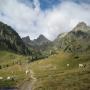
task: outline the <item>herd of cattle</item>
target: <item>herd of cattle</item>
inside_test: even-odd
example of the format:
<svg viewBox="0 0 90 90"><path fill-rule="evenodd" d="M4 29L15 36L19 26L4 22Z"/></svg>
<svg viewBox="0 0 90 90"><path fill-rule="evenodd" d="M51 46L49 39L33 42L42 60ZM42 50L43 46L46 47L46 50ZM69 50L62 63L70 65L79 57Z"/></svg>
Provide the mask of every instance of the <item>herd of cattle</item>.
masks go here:
<svg viewBox="0 0 90 90"><path fill-rule="evenodd" d="M87 66L84 64L78 64L79 68L83 68ZM9 76L5 79L8 80L14 80L14 77L11 77ZM25 73L27 76L29 72L30 74L30 72L31 71L27 70L26 69ZM3 80L4 78L0 76L0 80ZM68 67L70 67L70 64L65 65Z"/></svg>
<svg viewBox="0 0 90 90"><path fill-rule="evenodd" d="M8 76L7 78L6 76L6 80L14 80L16 79L12 76ZM27 76L29 72L30 74L30 72L31 71L27 70L26 69L25 73ZM3 80L4 78L5 77L1 77L0 75L0 80ZM13 72L12 71L12 73L13 73Z"/></svg>
<svg viewBox="0 0 90 90"><path fill-rule="evenodd" d="M79 64L79 68L82 68L86 66L86 64ZM71 66L69 65L71 64L67 64L67 67Z"/></svg>

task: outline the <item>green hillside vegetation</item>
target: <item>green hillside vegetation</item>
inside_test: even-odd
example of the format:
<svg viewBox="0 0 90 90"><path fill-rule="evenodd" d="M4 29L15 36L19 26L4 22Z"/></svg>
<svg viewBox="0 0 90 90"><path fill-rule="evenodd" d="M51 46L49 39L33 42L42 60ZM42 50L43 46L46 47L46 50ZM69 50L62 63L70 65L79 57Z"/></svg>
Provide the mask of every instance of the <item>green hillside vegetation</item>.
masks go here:
<svg viewBox="0 0 90 90"><path fill-rule="evenodd" d="M32 69L34 73L34 78L35 76L37 80L36 81L33 86L33 90L89 90L90 88L90 53L86 54L85 53L78 56L73 55L68 53L60 52L59 54L52 56L51 55L48 59L44 59L39 61L34 62L30 64L30 68ZM79 64L87 65L85 66L87 67L79 68ZM67 65L68 64L71 66L67 67Z"/></svg>
<svg viewBox="0 0 90 90"><path fill-rule="evenodd" d="M26 77L25 71L27 68L27 64L30 59L30 57L23 56L21 55L6 51L0 51L0 77L4 77L2 78L4 79L0 80L0 88L3 87L17 87L21 84L26 80L30 77ZM12 79L11 80L7 80L7 77L11 77Z"/></svg>

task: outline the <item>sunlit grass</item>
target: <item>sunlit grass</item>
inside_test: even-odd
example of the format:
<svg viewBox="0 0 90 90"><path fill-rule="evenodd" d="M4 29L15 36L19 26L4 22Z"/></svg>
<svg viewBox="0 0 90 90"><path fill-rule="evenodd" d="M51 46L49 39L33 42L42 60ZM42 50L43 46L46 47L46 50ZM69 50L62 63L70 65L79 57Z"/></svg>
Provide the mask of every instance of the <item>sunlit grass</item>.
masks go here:
<svg viewBox="0 0 90 90"><path fill-rule="evenodd" d="M34 82L33 90L89 90L90 88L90 55L88 54L83 54L78 56L78 58L74 58L77 57L68 53L60 52L59 54L51 56L48 58L32 62L31 64L27 64L28 57L27 57L4 51L2 52L0 52L0 65L4 65L8 64L9 65L8 67L4 67L1 69L0 70L0 77L1 77L5 78L2 80L0 80L0 87L16 87L20 86L23 82L29 78L29 77L26 76L25 71L27 68L31 69L34 73L34 77L38 78L37 79L35 83ZM81 63L86 64L86 67L84 68L79 68L78 64ZM13 76L15 80L7 80L6 78L9 76ZM17 61L22 63L21 65L16 63L14 65L13 62L17 62ZM69 68L68 66L67 68L67 64L70 64Z"/></svg>
<svg viewBox="0 0 90 90"><path fill-rule="evenodd" d="M75 58L74 55L69 55L71 54L61 52L57 55L51 56L47 59L38 61L36 62L31 63L30 67L34 72L35 77L37 78L37 82L34 84L33 89L36 90L89 90L90 88L90 77L89 79L90 73L90 69L89 71L90 65L89 67L90 63L90 55L80 55L79 58ZM84 68L79 68L78 64L81 63L88 65ZM65 66L68 64L70 64L70 67Z"/></svg>
<svg viewBox="0 0 90 90"><path fill-rule="evenodd" d="M2 78L4 79L0 80L0 87L18 87L22 82L23 84L24 80L25 80L29 77L26 77L25 71L27 68L26 69L27 65L26 67L27 63L28 58L27 60L28 57L21 55L16 54L11 52L3 51L1 51L0 54L0 67L1 65L0 73L0 77L4 77ZM14 80L7 80L7 77L13 77Z"/></svg>

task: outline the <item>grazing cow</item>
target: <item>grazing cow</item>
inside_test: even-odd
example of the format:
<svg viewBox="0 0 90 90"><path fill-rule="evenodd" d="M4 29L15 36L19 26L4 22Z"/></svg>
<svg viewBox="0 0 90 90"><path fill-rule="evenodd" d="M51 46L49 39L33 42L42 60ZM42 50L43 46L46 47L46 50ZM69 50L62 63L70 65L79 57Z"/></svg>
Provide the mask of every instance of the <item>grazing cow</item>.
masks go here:
<svg viewBox="0 0 90 90"><path fill-rule="evenodd" d="M80 68L85 67L87 66L83 64L79 64L79 66Z"/></svg>
<svg viewBox="0 0 90 90"><path fill-rule="evenodd" d="M27 70L25 71L26 75L29 73L29 70Z"/></svg>
<svg viewBox="0 0 90 90"><path fill-rule="evenodd" d="M12 78L9 76L8 75L7 80L10 80Z"/></svg>
<svg viewBox="0 0 90 90"><path fill-rule="evenodd" d="M79 68L81 68L85 66L83 64L79 64Z"/></svg>
<svg viewBox="0 0 90 90"><path fill-rule="evenodd" d="M4 77L0 77L0 80L4 79L2 78Z"/></svg>
<svg viewBox="0 0 90 90"><path fill-rule="evenodd" d="M71 65L67 64L67 68L68 67Z"/></svg>

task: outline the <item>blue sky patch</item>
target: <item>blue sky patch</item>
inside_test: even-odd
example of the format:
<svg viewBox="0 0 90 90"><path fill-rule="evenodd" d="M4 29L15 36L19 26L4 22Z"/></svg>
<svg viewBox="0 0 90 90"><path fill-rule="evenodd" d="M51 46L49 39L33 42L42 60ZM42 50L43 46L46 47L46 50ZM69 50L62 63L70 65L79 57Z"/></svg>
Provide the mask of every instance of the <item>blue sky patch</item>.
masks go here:
<svg viewBox="0 0 90 90"><path fill-rule="evenodd" d="M45 10L53 7L59 4L60 4L60 0L39 0L40 2L40 8L43 10Z"/></svg>
<svg viewBox="0 0 90 90"><path fill-rule="evenodd" d="M44 10L42 11L53 8L55 6L56 6L61 3L65 1L69 1L74 2L78 4L82 3L86 3L90 4L90 0L37 0L39 1L41 10ZM36 0L21 0L19 1L27 5L28 6L36 7L34 5L34 1Z"/></svg>

